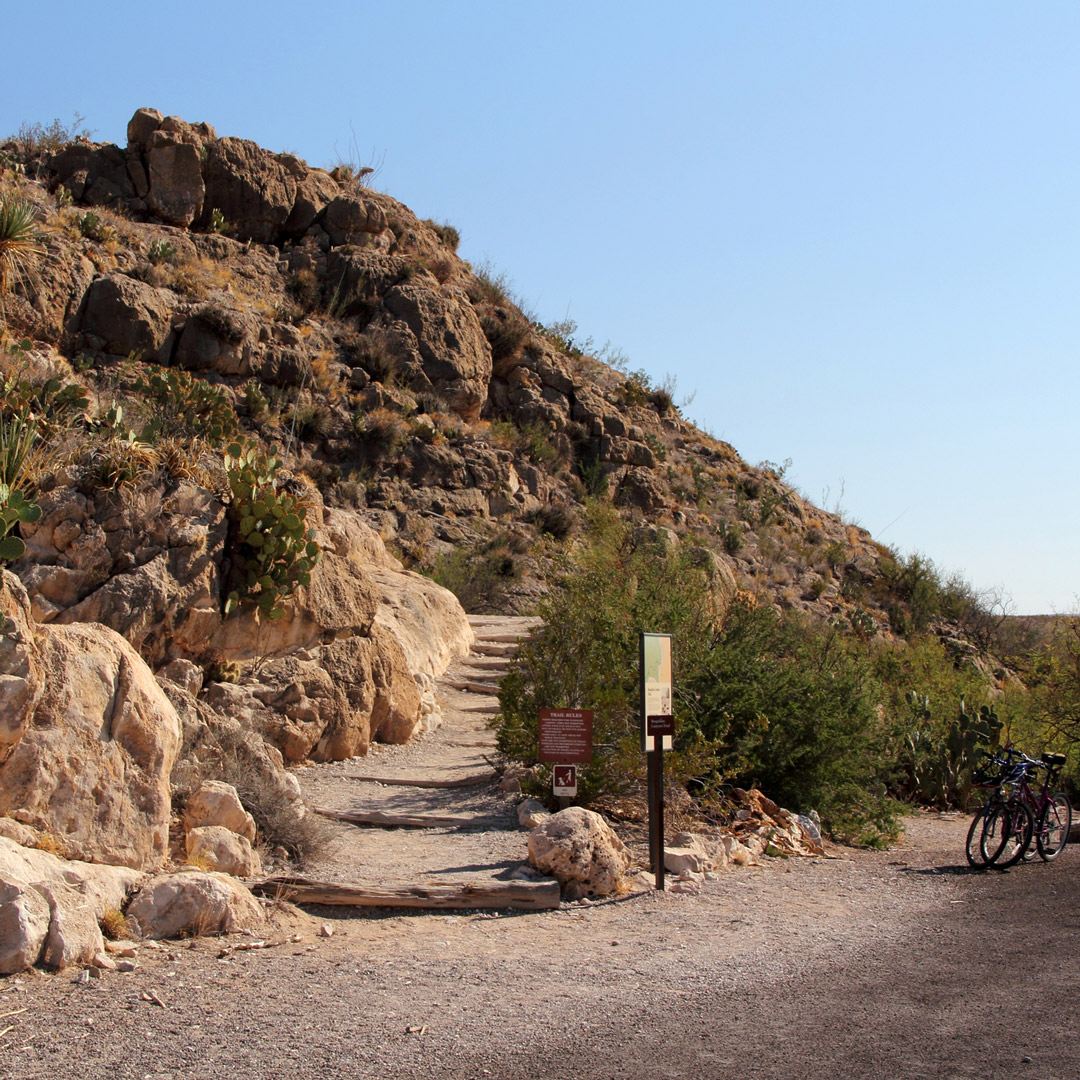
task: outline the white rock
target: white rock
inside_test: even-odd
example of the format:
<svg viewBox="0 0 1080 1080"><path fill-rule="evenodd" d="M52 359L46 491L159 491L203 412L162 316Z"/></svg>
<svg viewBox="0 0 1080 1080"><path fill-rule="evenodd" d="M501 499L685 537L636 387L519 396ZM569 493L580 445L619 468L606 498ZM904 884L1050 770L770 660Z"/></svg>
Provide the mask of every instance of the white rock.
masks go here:
<svg viewBox="0 0 1080 1080"><path fill-rule="evenodd" d="M160 865L167 851L171 807L169 775L181 743L180 719L144 661L125 639L102 625L80 624L39 626L35 629L37 657L45 682L31 721L0 766L0 816L19 814L24 823L62 838L68 852L98 862L142 868Z"/></svg>
<svg viewBox="0 0 1080 1080"><path fill-rule="evenodd" d="M208 826L220 826L252 842L256 839L256 828L254 819L244 808L235 787L222 781L209 780L204 782L189 798L184 815L184 827L188 832Z"/></svg>
<svg viewBox="0 0 1080 1080"><path fill-rule="evenodd" d="M529 798L520 803L517 808L517 817L521 827L530 830L537 827L552 816L544 804L537 799Z"/></svg>
<svg viewBox="0 0 1080 1080"><path fill-rule="evenodd" d="M254 877L262 873L261 859L247 838L219 825L210 825L188 830L185 838L186 850L189 859L209 870L217 871L239 877Z"/></svg>
<svg viewBox="0 0 1080 1080"><path fill-rule="evenodd" d="M144 936L151 939L174 938L188 933L199 935L237 932L242 930L259 928L265 921L263 910L249 891L235 879L220 873L192 871L158 876L146 883L129 904L126 914L136 920Z"/></svg>
<svg viewBox="0 0 1080 1080"><path fill-rule="evenodd" d="M608 895L627 890L625 875L632 861L629 852L600 815L580 807L571 807L549 817L528 835L529 862L539 870L559 880L566 900Z"/></svg>
<svg viewBox="0 0 1080 1080"><path fill-rule="evenodd" d="M104 951L98 924L107 909L121 910L129 893L145 876L128 868L68 861L44 851L26 848L5 837L0 837L0 974L11 974L41 962L55 967L91 962Z"/></svg>
<svg viewBox="0 0 1080 1080"><path fill-rule="evenodd" d="M711 861L703 851L688 847L671 847L665 848L664 857L665 869L672 874L679 875L685 871L702 872L711 867Z"/></svg>

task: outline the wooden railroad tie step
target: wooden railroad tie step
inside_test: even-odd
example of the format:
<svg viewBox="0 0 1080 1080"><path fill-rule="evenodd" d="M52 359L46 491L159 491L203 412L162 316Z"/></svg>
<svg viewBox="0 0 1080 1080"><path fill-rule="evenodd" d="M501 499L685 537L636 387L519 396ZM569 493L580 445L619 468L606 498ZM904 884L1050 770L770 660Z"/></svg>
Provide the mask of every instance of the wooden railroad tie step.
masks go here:
<svg viewBox="0 0 1080 1080"><path fill-rule="evenodd" d="M504 819L481 815L466 816L424 813L420 814L391 813L371 810L355 811L337 811L324 808L313 808L315 813L328 818L352 824L389 828L484 828L507 829L507 823Z"/></svg>
<svg viewBox="0 0 1080 1080"><path fill-rule="evenodd" d="M320 882L305 878L281 876L269 878L252 886L252 891L263 896L276 896L298 903L369 907L442 908L512 908L526 910L542 910L558 908L560 901L560 890L557 882L490 882L482 884L440 882L414 886L384 887Z"/></svg>
<svg viewBox="0 0 1080 1080"><path fill-rule="evenodd" d="M471 774L459 778L439 779L433 778L429 779L413 777L385 777L348 774L346 778L363 782L374 783L390 786L409 786L423 788L458 788L478 786L493 780L496 775L492 772Z"/></svg>

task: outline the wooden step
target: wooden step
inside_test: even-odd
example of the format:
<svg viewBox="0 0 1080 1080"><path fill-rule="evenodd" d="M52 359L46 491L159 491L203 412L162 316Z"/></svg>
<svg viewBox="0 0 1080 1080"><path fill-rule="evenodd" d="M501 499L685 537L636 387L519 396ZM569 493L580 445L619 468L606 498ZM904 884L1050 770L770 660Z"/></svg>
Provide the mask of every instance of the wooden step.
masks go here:
<svg viewBox="0 0 1080 1080"><path fill-rule="evenodd" d="M457 778L390 777L353 774L346 774L346 778L362 782L373 783L388 786L403 786L425 788L457 788L478 786L495 780L495 773L489 772L477 773Z"/></svg>
<svg viewBox="0 0 1080 1080"><path fill-rule="evenodd" d="M481 884L436 882L413 886L392 887L323 882L297 877L280 876L266 879L251 886L253 892L265 896L279 897L295 903L367 907L392 907L437 909L456 908L511 908L523 910L541 910L559 908L560 890L558 882L494 881Z"/></svg>
<svg viewBox="0 0 1080 1080"><path fill-rule="evenodd" d="M507 821L483 815L401 814L370 810L338 811L325 808L312 808L315 813L328 818L346 823L384 828L477 828L507 830Z"/></svg>
<svg viewBox="0 0 1080 1080"><path fill-rule="evenodd" d="M499 688L497 682L467 680L463 679L444 679L441 684L445 687L490 696L497 697Z"/></svg>

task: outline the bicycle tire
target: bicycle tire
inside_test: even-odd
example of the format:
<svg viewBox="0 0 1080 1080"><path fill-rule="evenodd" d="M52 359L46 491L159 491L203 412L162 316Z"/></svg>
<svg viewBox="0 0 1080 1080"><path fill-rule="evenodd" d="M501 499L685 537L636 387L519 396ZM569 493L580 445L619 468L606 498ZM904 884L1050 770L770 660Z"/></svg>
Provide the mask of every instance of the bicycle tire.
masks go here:
<svg viewBox="0 0 1080 1080"><path fill-rule="evenodd" d="M984 833L991 809L991 805L975 813L968 831L966 843L966 856L968 864L975 869L986 869L989 864L983 842Z"/></svg>
<svg viewBox="0 0 1080 1080"><path fill-rule="evenodd" d="M1034 820L1029 807L1022 803L995 809L988 820L985 834L987 841L985 845L989 864L1001 869L1008 868L1020 860L1032 841L1034 830Z"/></svg>
<svg viewBox="0 0 1080 1080"><path fill-rule="evenodd" d="M1072 822L1072 808L1068 798L1062 791L1054 794L1040 812L1036 834L1036 845L1039 856L1045 861L1052 861L1058 857L1068 841Z"/></svg>

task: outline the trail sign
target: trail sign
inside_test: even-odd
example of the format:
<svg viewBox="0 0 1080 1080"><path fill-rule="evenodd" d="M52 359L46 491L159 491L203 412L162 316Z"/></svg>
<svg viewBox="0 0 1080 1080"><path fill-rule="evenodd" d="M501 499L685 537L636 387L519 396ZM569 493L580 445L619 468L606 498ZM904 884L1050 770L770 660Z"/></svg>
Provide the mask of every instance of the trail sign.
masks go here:
<svg viewBox="0 0 1080 1080"><path fill-rule="evenodd" d="M592 761L592 734L593 712L588 709L541 709L539 715L539 736L538 759L545 763L566 763L587 764Z"/></svg>
<svg viewBox="0 0 1080 1080"><path fill-rule="evenodd" d="M554 796L564 798L574 798L577 793L577 766L573 764L553 765L552 779Z"/></svg>
<svg viewBox="0 0 1080 1080"><path fill-rule="evenodd" d="M651 737L662 736L673 736L675 732L673 715L648 715L646 718L646 734Z"/></svg>
<svg viewBox="0 0 1080 1080"><path fill-rule="evenodd" d="M640 726L642 749L646 752L648 771L649 831L650 860L655 876L655 885L658 890L664 890L664 805L663 756L665 749L672 749L674 732L672 657L672 635L641 632L639 642Z"/></svg>

